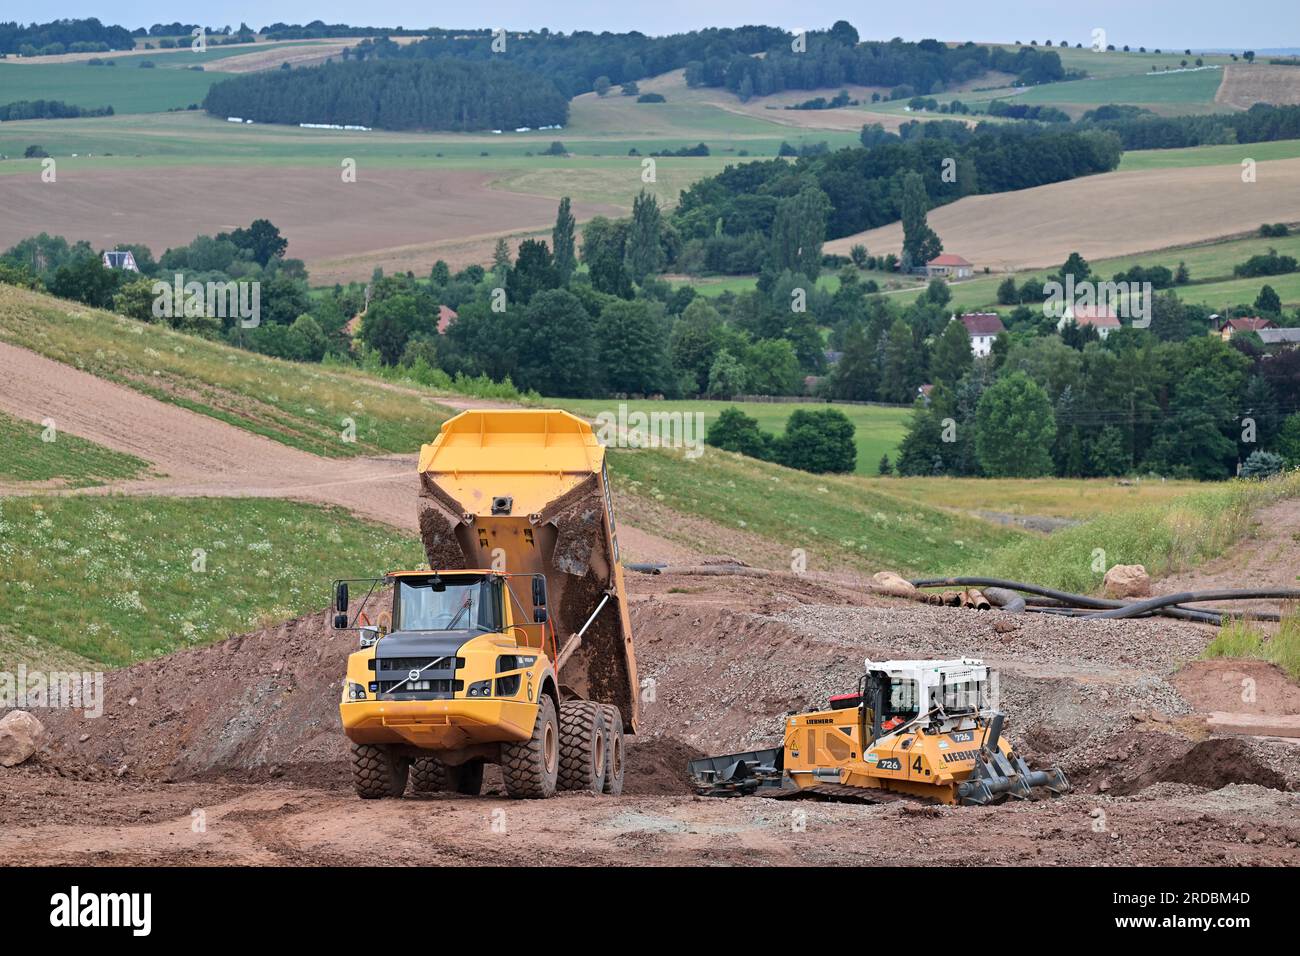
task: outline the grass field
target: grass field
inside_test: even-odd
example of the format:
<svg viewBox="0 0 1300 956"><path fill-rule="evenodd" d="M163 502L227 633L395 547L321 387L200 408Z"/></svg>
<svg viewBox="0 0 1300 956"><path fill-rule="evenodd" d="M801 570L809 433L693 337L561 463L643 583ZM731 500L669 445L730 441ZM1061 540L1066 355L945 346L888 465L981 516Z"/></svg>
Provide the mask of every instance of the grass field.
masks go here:
<svg viewBox="0 0 1300 956"><path fill-rule="evenodd" d="M332 578L372 576L387 567L417 566L424 560L417 540L355 519L343 511L268 499L202 499L70 496L0 499L0 598L7 612L0 627L0 651L18 658L40 653L47 646L109 666L118 666L190 646L207 643L327 606Z"/></svg>
<svg viewBox="0 0 1300 956"><path fill-rule="evenodd" d="M126 57L117 67L92 67L82 63L40 65L0 63L0 100L6 103L23 100L54 99L85 108L111 107L119 114L162 112L171 109L182 109L202 101L209 87L223 77L220 73L157 68L139 69L138 62L149 57ZM50 122L75 122L70 119Z"/></svg>
<svg viewBox="0 0 1300 956"><path fill-rule="evenodd" d="M1300 472L1292 472L1268 482L1234 481L1211 486L1175 500L1109 513L1046 537L1025 537L992 555L980 573L1036 583L1086 594L1100 587L1106 569L1115 564L1142 564L1153 577L1195 566L1222 553L1249 531L1254 511L1274 501L1300 494Z"/></svg>
<svg viewBox="0 0 1300 956"><path fill-rule="evenodd" d="M620 404L626 404L630 412L704 414L704 429L726 408L735 407L757 420L762 429L771 433L781 433L791 413L798 408L820 409L832 407L846 415L855 426L855 441L857 448L857 474L874 475L882 455L888 454L892 459L905 432L911 409L881 406L805 403L699 401L621 401L612 399L545 399L546 402L592 419L603 412L618 417Z"/></svg>
<svg viewBox="0 0 1300 956"><path fill-rule="evenodd" d="M970 512L991 512L1020 516L1042 516L1080 520L1111 514L1125 514L1155 505L1161 505L1207 486L1194 481L1164 481L1157 479L1122 484L1112 479L997 479L989 478L877 477L859 479L867 486L879 492L927 506Z"/></svg>
<svg viewBox="0 0 1300 956"><path fill-rule="evenodd" d="M715 450L696 460L684 460L679 452L612 449L609 467L616 492L638 496L682 514L701 517L725 527L757 535L783 549L804 549L810 570L831 570L850 568L874 571L887 567L915 573L948 572L955 568L982 567L996 548L1023 537L1022 533L956 513L920 505L873 490L854 477L809 474ZM667 523L660 533L671 536L674 527Z"/></svg>
<svg viewBox="0 0 1300 956"><path fill-rule="evenodd" d="M1243 159L1249 158L1259 162L1300 157L1300 140L1278 140L1269 142L1193 147L1177 149L1125 151L1121 159L1120 171L1215 165L1240 165Z"/></svg>
<svg viewBox="0 0 1300 956"><path fill-rule="evenodd" d="M51 482L63 487L87 487L110 481L143 477L149 470L149 464L133 456L117 452L73 435L59 432L56 421L52 428L16 419L0 413L0 447L5 448L0 460L0 481L35 482Z"/></svg>
<svg viewBox="0 0 1300 956"><path fill-rule="evenodd" d="M1215 105L1214 98L1222 78L1222 69L1205 69L1197 71L1111 76L1053 83L1032 87L1022 94L1009 98L1011 102L1035 105L1054 105L1075 116L1103 104L1118 103L1138 105L1162 114L1180 114L1215 111L1226 109Z"/></svg>
<svg viewBox="0 0 1300 956"><path fill-rule="evenodd" d="M414 451L451 412L437 403L432 393L386 386L360 373L279 360L0 284L0 340L29 349L163 401L179 405L296 448L331 457ZM356 442L343 442L340 437L345 416L356 423Z"/></svg>

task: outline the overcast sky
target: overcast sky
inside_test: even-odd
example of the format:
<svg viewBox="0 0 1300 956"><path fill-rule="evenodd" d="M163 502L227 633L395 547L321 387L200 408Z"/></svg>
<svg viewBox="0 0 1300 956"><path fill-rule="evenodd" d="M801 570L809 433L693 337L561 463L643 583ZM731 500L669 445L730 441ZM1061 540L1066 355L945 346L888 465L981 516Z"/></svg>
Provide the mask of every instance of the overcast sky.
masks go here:
<svg viewBox="0 0 1300 956"><path fill-rule="evenodd" d="M1154 48L1261 49L1300 46L1300 4L1295 0L1089 0L1075 3L1064 0L930 0L924 3L852 2L845 0L802 0L796 3L767 0L569 0L479 0L473 3L433 3L416 0L276 0L267 3L254 0L119 0L111 4L81 0L56 0L21 10L23 20L93 16L132 28L179 21L219 26L245 21L255 29L273 22L303 23L315 19L352 25L538 28L667 34L707 26L730 26L759 23L794 29L824 28L839 18L853 23L864 39L925 38L995 41L1064 40L1089 46L1094 28L1104 28L1108 43ZM0 16L7 20L20 14L13 8Z"/></svg>

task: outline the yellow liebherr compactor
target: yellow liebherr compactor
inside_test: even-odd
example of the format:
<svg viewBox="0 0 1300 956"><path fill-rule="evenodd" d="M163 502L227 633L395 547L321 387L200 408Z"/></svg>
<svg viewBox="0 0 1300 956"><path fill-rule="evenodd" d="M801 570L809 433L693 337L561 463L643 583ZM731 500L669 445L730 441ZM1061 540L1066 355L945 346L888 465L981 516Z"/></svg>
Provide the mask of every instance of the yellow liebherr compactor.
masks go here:
<svg viewBox="0 0 1300 956"><path fill-rule="evenodd" d="M419 455L419 526L429 565L428 571L394 571L378 579L335 582L335 627L359 629L362 648L349 656L340 709L343 727L352 744L353 782L361 798L402 796L409 780L416 791L480 792L485 763L499 763L507 791L513 797L550 797L558 788L618 794L623 784L623 734L635 732L638 700L633 645L604 453L589 424L565 412L545 410L474 410L451 418ZM349 584L369 587L364 598L350 609Z"/></svg>
<svg viewBox="0 0 1300 956"><path fill-rule="evenodd" d="M832 696L829 708L786 717L782 747L694 760L687 766L699 794L729 796L762 792L772 796L809 796L874 803L905 796L943 804L982 805L1069 791L1069 781L1061 769L1032 770L1003 733L1006 716L993 706L997 673L978 658L915 660L867 661L855 692Z"/></svg>

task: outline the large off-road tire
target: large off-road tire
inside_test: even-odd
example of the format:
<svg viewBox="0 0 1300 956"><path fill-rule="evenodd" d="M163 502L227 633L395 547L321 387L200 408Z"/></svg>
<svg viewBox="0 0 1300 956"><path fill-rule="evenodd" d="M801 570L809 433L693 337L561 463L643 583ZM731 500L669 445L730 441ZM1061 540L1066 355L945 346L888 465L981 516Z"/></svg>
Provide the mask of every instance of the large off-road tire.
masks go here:
<svg viewBox="0 0 1300 956"><path fill-rule="evenodd" d="M412 790L416 793L426 793L441 792L450 789L448 767L439 758L429 757L422 757L411 760L410 775Z"/></svg>
<svg viewBox="0 0 1300 956"><path fill-rule="evenodd" d="M606 759L606 767L604 785L604 793L615 796L622 794L624 781L624 742L622 718L619 709L612 705L603 705L607 732Z"/></svg>
<svg viewBox="0 0 1300 956"><path fill-rule="evenodd" d="M372 799L388 797L401 797L406 789L409 767L409 760L396 755L388 746L352 743L352 764L354 784L358 796L364 799Z"/></svg>
<svg viewBox="0 0 1300 956"><path fill-rule="evenodd" d="M501 744L501 770L508 795L513 798L549 798L555 794L559 767L559 724L554 704L550 697L543 694L539 700L537 716L532 736L529 741Z"/></svg>
<svg viewBox="0 0 1300 956"><path fill-rule="evenodd" d="M603 791L606 771L607 734L605 713L602 706L593 702L576 700L563 703L560 710L560 754L559 789L573 791L588 791L598 795Z"/></svg>
<svg viewBox="0 0 1300 956"><path fill-rule="evenodd" d="M482 788L484 762L477 760L456 766L448 765L436 757L420 757L411 761L411 782L413 791L417 793L454 792L469 795L479 795Z"/></svg>

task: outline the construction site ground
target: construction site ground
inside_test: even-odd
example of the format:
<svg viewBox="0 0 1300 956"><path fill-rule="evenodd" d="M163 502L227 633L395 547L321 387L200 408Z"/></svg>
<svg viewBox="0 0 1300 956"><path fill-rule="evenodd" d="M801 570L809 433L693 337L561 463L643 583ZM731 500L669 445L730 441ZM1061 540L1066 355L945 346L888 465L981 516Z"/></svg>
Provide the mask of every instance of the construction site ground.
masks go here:
<svg viewBox="0 0 1300 956"><path fill-rule="evenodd" d="M1270 663L1197 659L1214 635L1212 628L1160 619L1093 621L934 607L868 593L864 581L845 576L782 573L753 577L736 562L761 563L737 533L701 534L698 553L657 534L658 511L626 508L619 537L634 560L713 566L739 573L628 575L643 701L640 732L628 742L626 791L619 797L564 794L547 801L509 801L490 767L482 797L412 794L401 800L360 801L353 792L337 707L345 657L355 646L356 634L331 630L326 610L107 674L102 718L65 710L35 710L48 729L43 749L23 765L0 771L0 864L671 864L1300 865L1300 743L1293 739L1219 735L1206 728L1210 712L1300 715L1300 688ZM695 796L684 768L693 756L775 745L786 714L824 705L831 694L853 689L865 659L980 656L1001 670L1001 705L1011 718L1006 732L1035 765L1063 767L1075 791L1057 799L970 809L901 801L878 805ZM414 529L414 459L327 462L6 346L0 409L35 421L52 414L70 432L148 459L165 477L110 489L134 494L269 495L341 504L366 517ZM1273 552L1266 526L1243 554L1250 560ZM1269 519L1289 537L1298 505L1290 503ZM1206 569L1217 583L1228 569Z"/></svg>

